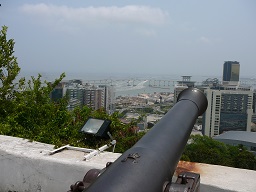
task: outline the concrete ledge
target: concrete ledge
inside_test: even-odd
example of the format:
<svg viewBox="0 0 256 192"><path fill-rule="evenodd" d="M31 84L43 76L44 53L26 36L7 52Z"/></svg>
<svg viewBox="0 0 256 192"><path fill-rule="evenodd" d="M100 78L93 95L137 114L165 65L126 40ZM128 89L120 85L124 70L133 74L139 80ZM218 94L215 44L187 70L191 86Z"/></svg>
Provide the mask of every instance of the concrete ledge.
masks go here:
<svg viewBox="0 0 256 192"><path fill-rule="evenodd" d="M71 151L64 151L58 154L50 156L49 153L55 146L36 142L31 142L25 139L5 136L0 135L0 168L1 172L0 177L0 191L3 192L15 191L22 192L61 192L70 190L70 185L79 180L82 180L87 171L93 168L98 168L100 169L104 168L107 162L112 162L121 155L107 152L102 153L88 161L83 161L83 153L76 153L76 155Z"/></svg>
<svg viewBox="0 0 256 192"><path fill-rule="evenodd" d="M104 152L94 157L88 161L83 161L84 152L68 150L57 153L53 155L49 155L49 152L54 149L55 146L36 142L31 142L25 139L0 135L0 192L64 192L69 190L71 184L73 184L77 181L82 180L86 172L92 168L96 168L100 169L104 168L107 162L114 162L121 154L106 152ZM200 173L201 181L201 192L215 191L218 192L230 191L247 192L252 192L256 191L256 171L226 167L222 166L180 161L177 168L176 173L177 174L183 171L190 171Z"/></svg>

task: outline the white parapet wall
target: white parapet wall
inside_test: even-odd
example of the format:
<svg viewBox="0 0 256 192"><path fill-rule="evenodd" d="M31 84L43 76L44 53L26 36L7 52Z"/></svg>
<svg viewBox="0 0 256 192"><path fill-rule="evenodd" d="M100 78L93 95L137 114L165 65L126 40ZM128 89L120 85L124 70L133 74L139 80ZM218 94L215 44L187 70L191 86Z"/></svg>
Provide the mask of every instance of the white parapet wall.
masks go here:
<svg viewBox="0 0 256 192"><path fill-rule="evenodd" d="M120 154L104 152L94 157L90 160L86 161L83 160L84 153L82 152L67 150L53 155L49 155L49 152L53 150L55 146L36 142L31 142L25 139L5 136L0 135L0 192L64 192L70 190L70 185L78 181L82 180L86 172L92 168L96 168L100 169L104 168L107 162L112 162L121 155Z"/></svg>
<svg viewBox="0 0 256 192"><path fill-rule="evenodd" d="M36 142L31 142L25 139L0 135L0 192L65 192L70 189L70 185L82 180L87 171L94 168L100 169L104 168L107 162L114 162L121 154L116 153L104 152L87 161L84 161L84 152L69 150L65 150L49 156L50 151L54 149L55 146ZM176 170L176 174L185 171L200 173L201 182L200 183L200 192L229 192L233 191L240 192L256 192L256 171L213 165L180 161Z"/></svg>

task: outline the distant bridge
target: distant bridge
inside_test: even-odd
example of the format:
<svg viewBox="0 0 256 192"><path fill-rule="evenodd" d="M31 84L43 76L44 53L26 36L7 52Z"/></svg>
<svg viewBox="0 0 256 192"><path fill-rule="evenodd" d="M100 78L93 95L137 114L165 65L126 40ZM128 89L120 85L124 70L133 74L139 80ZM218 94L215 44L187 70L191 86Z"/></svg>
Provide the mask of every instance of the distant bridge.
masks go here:
<svg viewBox="0 0 256 192"><path fill-rule="evenodd" d="M152 87L158 88L161 87L169 87L174 86L177 81L175 80L149 80L149 86Z"/></svg>
<svg viewBox="0 0 256 192"><path fill-rule="evenodd" d="M86 84L86 83L91 84L99 84L114 85L118 83L118 82L122 82L127 83L127 86L135 86L139 83L143 81L143 79L138 79L134 78L136 79L112 79L94 80L84 80L83 83ZM173 87L177 81L178 80L167 80L149 79L144 79L144 81L148 80L148 85L149 87L158 88L169 87Z"/></svg>

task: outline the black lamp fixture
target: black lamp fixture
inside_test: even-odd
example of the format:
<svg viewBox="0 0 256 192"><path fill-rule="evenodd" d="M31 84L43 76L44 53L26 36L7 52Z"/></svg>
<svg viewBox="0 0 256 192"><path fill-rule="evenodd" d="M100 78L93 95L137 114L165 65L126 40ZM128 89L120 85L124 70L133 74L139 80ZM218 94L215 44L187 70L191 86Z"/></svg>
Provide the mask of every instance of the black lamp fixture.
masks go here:
<svg viewBox="0 0 256 192"><path fill-rule="evenodd" d="M113 151L114 153L116 142L110 133L109 130L111 122L110 120L106 120L91 118L89 118L86 122L85 124L80 131L81 132L88 134L92 134L95 136L103 138L108 138L108 136L111 140L111 142L107 144L88 154L84 156L86 158L84 159L89 159L103 151L111 147L113 147L112 153Z"/></svg>
<svg viewBox="0 0 256 192"><path fill-rule="evenodd" d="M109 130L111 122L110 120L106 120L91 118L89 118L84 125L80 131L81 132L88 134L91 134L95 136L103 138L108 138L109 136L112 140Z"/></svg>

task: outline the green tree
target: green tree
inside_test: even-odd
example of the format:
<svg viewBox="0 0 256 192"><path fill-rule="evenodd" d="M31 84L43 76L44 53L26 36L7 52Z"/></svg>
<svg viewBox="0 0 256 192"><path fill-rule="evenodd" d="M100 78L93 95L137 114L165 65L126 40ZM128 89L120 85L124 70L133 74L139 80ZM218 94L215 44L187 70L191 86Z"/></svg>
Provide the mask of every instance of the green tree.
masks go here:
<svg viewBox="0 0 256 192"><path fill-rule="evenodd" d="M0 128L0 133L5 134L22 137L34 140L44 141L48 141L52 138L59 132L58 129L62 128L71 118L66 109L66 100L64 99L58 103L53 103L50 99L50 94L54 87L65 77L65 73L61 74L60 78L56 79L53 83L47 82L42 83L40 73L37 78L33 77L27 83L24 78L17 80L16 78L20 71L17 61L17 59L14 55L14 39L7 40L7 28L5 25L0 32L0 85L0 121L1 119ZM15 79L17 83L14 83Z"/></svg>
<svg viewBox="0 0 256 192"><path fill-rule="evenodd" d="M20 71L20 69L17 62L17 58L13 55L14 51L14 44L15 44L13 39L7 40L7 27L3 26L1 31L0 32L0 101L1 105L0 110L0 121L1 121L6 117L8 116L11 111L13 111L13 106L11 101L10 101L13 97L15 85L14 81Z"/></svg>
<svg viewBox="0 0 256 192"><path fill-rule="evenodd" d="M66 108L67 103L64 99L55 104L50 98L50 93L59 82L64 78L65 74L62 74L59 79L57 79L52 83L46 82L42 83L41 79L40 81L41 76L40 73L37 78L31 77L33 79L28 81L27 85L21 86L19 91L15 94L15 98L12 103L15 103L15 111L16 111L13 115L15 122L19 125L23 127L23 131L22 136L30 139L44 141L46 137L50 140L49 136L54 136L57 131L66 123L67 119L71 119L71 118ZM46 128L49 132L49 135L46 134ZM41 136L44 132L45 137ZM41 128L47 126L44 130ZM49 131L51 126L52 131Z"/></svg>
<svg viewBox="0 0 256 192"><path fill-rule="evenodd" d="M181 158L181 160L189 160L193 162L206 163L220 165L235 167L239 168L252 169L256 170L256 159L254 155L241 146L231 146L215 140L206 136L194 135L190 137L190 143L186 145L185 149Z"/></svg>

